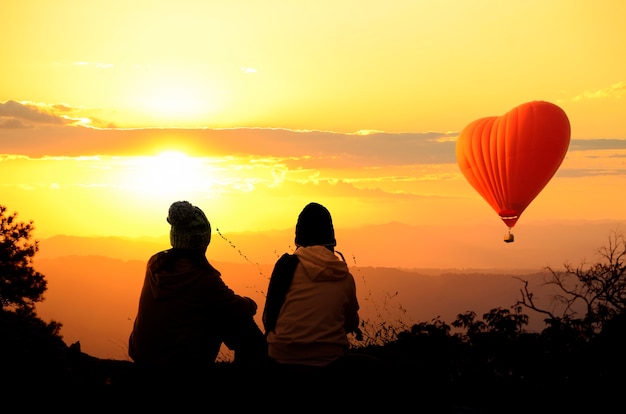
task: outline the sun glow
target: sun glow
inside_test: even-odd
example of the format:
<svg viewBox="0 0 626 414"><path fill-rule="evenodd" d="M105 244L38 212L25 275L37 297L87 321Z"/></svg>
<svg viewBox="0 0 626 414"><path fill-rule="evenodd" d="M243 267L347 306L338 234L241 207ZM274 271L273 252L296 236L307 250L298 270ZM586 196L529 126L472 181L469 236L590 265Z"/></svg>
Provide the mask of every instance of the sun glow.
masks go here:
<svg viewBox="0 0 626 414"><path fill-rule="evenodd" d="M179 117L186 114L192 115L198 113L203 105L201 100L194 94L192 89L175 86L163 86L153 92L146 101L146 107L152 112L162 115Z"/></svg>
<svg viewBox="0 0 626 414"><path fill-rule="evenodd" d="M167 69L157 67L142 71L143 77L136 80L135 84L129 85L127 92L127 100L139 116L152 118L151 123L156 126L200 126L217 111L216 102L220 102L219 88L212 82L193 70L187 70Z"/></svg>
<svg viewBox="0 0 626 414"><path fill-rule="evenodd" d="M171 199L177 197L186 197L195 192L210 190L212 185L211 178L207 176L207 171L201 158L191 157L182 152L167 150L154 156L140 157L133 158L131 169L132 173L128 174L126 185L140 193Z"/></svg>

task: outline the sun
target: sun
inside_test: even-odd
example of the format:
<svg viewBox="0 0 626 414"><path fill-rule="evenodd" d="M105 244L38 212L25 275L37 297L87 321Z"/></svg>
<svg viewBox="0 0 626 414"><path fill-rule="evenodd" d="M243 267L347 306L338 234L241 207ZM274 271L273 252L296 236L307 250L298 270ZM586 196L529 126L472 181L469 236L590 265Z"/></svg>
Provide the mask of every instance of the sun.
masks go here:
<svg viewBox="0 0 626 414"><path fill-rule="evenodd" d="M212 181L210 175L210 169L202 158L188 156L183 152L172 150L165 150L153 156L132 157L126 177L126 184L132 190L144 195L155 196L166 199L181 198L188 198L199 192L208 192L212 186Z"/></svg>

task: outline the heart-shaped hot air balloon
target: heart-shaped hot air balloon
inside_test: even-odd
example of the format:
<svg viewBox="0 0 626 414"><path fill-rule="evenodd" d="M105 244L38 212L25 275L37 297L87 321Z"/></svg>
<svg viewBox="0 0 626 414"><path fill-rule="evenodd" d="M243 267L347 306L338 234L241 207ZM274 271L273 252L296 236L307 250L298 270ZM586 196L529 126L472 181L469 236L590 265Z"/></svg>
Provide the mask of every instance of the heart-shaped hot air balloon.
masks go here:
<svg viewBox="0 0 626 414"><path fill-rule="evenodd" d="M510 229L504 240L511 243L514 239L511 230L517 222L520 216L551 179L561 165L569 146L571 129L568 117L560 107L546 101L533 101L521 105L501 116L485 117L472 122L461 131L456 144L456 156L458 165L469 183L491 206Z"/></svg>

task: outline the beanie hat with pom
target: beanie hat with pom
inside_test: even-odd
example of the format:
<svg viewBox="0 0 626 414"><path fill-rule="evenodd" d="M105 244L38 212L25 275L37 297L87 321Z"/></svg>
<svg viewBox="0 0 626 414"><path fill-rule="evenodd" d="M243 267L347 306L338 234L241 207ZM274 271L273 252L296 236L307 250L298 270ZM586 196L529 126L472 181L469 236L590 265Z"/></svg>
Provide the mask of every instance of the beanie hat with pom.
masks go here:
<svg viewBox="0 0 626 414"><path fill-rule="evenodd" d="M171 225L170 236L171 247L185 249L206 250L210 242L211 236L211 230L210 223L201 209L193 205L187 201L177 201L170 206L168 214L167 221Z"/></svg>
<svg viewBox="0 0 626 414"><path fill-rule="evenodd" d="M320 204L316 203L310 203L304 207L299 215L295 231L295 241L296 245L305 247L308 246L321 245L329 247L335 247L336 243L334 229L331 216L328 210Z"/></svg>

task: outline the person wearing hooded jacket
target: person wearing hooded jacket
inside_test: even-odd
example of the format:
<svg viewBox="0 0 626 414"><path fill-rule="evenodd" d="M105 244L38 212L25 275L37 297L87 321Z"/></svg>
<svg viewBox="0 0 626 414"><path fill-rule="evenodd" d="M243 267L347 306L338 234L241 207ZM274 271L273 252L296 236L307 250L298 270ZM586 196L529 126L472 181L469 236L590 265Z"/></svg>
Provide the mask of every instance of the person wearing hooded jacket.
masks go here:
<svg viewBox="0 0 626 414"><path fill-rule="evenodd" d="M146 377L156 382L166 378L178 381L207 374L209 368L214 367L222 343L235 352L235 363L246 366L262 364L266 355L266 343L263 335L253 318L257 310L257 305L253 299L238 295L225 284L219 271L210 264L206 257L206 251L211 239L210 223L201 209L186 201L177 201L169 207L167 221L171 226L170 235L171 249L159 252L150 257L146 267L145 277L139 300L138 310L128 342L128 352L135 364Z"/></svg>
<svg viewBox="0 0 626 414"><path fill-rule="evenodd" d="M309 202L299 214L295 230L295 240L296 248L293 254L284 254L275 264L270 280L263 315L263 321L270 359L280 367L297 371L317 372L321 369L336 366L346 355L349 349L348 333L357 333L359 326L359 304L357 298L355 281L340 253L335 251L336 241L331 215L324 205Z"/></svg>

